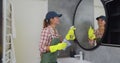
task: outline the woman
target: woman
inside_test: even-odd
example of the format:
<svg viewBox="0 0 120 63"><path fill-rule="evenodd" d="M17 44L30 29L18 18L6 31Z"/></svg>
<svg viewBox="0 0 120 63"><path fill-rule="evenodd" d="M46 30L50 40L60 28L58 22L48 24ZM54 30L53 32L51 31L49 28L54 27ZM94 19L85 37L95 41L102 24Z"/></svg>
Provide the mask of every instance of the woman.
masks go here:
<svg viewBox="0 0 120 63"><path fill-rule="evenodd" d="M68 40L61 42L60 39L60 34L59 36L57 29L56 31L56 27L59 23L59 17L63 16L61 15L63 14L57 14L56 12L52 11L51 11L47 13L46 16L45 21L44 19L44 24L43 29L41 35L40 41L40 45L41 59L41 63L57 63L57 52L60 50L62 50L66 48L68 44L67 41ZM69 38L71 35L71 34L67 34L68 39L67 37L66 39L70 40L74 40L76 38L72 35L73 37L74 38ZM69 30L72 31L72 34L74 33L74 32L73 28Z"/></svg>
<svg viewBox="0 0 120 63"><path fill-rule="evenodd" d="M94 40L90 40L89 38L89 42L91 46L96 46L96 43L99 42L103 35L105 30L106 18L105 16L100 16L96 18L96 19L98 23L98 28L99 29L95 30L95 34L96 38Z"/></svg>

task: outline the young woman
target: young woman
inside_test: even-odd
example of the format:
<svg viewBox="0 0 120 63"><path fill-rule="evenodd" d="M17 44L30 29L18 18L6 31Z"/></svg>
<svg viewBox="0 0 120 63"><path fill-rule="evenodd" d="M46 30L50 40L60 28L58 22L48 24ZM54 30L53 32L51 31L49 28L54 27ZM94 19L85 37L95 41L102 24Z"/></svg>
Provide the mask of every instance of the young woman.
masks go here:
<svg viewBox="0 0 120 63"><path fill-rule="evenodd" d="M73 39L75 39L74 32L74 27L72 27L69 31L71 32L72 30L72 36L71 33L67 32L70 34L67 34L66 39L68 39L65 41L62 42L60 39L60 36L56 28L56 27L59 23L59 17L63 16L61 15L63 14L57 14L57 13L53 11L49 11L46 15L46 17L44 21L44 24L42 32L41 31L40 45L41 60L41 63L57 63L57 53L59 50L63 50L68 45L67 41L68 40L75 40ZM72 38L69 38L70 37Z"/></svg>
<svg viewBox="0 0 120 63"><path fill-rule="evenodd" d="M106 18L105 16L100 16L96 18L96 19L98 23L98 28L99 29L95 30L95 36L96 36L95 40L89 40L89 42L91 46L95 46L96 44L96 43L100 41L103 35L105 30Z"/></svg>

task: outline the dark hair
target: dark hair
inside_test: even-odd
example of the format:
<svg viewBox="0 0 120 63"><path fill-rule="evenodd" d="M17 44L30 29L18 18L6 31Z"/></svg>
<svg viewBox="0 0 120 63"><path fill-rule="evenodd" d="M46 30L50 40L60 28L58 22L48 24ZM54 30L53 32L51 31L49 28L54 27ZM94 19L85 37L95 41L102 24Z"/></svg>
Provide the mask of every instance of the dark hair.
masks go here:
<svg viewBox="0 0 120 63"><path fill-rule="evenodd" d="M43 26L43 28L48 27L50 24L50 20L48 20L44 19Z"/></svg>
<svg viewBox="0 0 120 63"><path fill-rule="evenodd" d="M53 17L49 19L44 19L43 26L43 28L48 27L51 23L50 19L54 19L54 17Z"/></svg>

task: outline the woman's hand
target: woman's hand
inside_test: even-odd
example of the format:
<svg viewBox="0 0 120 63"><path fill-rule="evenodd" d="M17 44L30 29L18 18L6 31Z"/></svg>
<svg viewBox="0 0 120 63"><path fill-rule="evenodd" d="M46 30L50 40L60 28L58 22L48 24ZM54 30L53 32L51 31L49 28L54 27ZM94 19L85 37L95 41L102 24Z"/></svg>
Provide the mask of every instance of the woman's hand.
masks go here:
<svg viewBox="0 0 120 63"><path fill-rule="evenodd" d="M75 38L74 30L75 32L76 28L73 26L71 26L65 38L67 40L74 40Z"/></svg>
<svg viewBox="0 0 120 63"><path fill-rule="evenodd" d="M90 27L88 31L88 37L90 40L94 40L96 38L94 30L90 25Z"/></svg>
<svg viewBox="0 0 120 63"><path fill-rule="evenodd" d="M90 45L92 46L96 46L96 40L94 40L88 39Z"/></svg>
<svg viewBox="0 0 120 63"><path fill-rule="evenodd" d="M49 46L49 51L52 53L56 52L56 51L65 49L67 45L67 43L63 42L61 43L59 43L56 45Z"/></svg>

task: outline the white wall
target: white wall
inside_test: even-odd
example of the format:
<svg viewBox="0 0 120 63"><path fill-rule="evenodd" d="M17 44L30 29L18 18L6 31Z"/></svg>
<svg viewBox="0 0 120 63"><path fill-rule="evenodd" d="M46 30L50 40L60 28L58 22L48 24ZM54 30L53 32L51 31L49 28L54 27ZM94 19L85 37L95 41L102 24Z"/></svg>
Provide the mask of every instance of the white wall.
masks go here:
<svg viewBox="0 0 120 63"><path fill-rule="evenodd" d="M15 16L16 34L17 36L14 43L15 43L15 50L17 63L40 63L39 60L40 62L39 50L39 46L40 34L42 26L43 20L48 9L48 4L47 0L14 0Z"/></svg>

